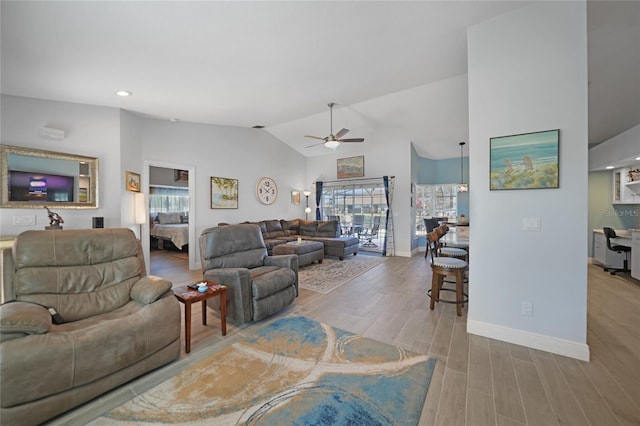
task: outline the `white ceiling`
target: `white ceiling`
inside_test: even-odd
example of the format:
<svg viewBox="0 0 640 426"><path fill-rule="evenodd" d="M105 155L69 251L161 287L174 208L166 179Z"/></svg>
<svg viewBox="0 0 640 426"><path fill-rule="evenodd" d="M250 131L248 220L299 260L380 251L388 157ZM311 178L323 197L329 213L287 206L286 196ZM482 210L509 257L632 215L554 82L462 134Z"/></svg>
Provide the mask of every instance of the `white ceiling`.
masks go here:
<svg viewBox="0 0 640 426"><path fill-rule="evenodd" d="M328 101L339 104L334 113L334 133L344 126L352 130L347 136L412 141L420 155L436 159L459 156L459 141L468 139L466 27L523 6L529 2L478 1L374 2L155 2L31 2L3 1L1 7L1 92L6 94L122 108L149 116L193 122L249 127L258 124L306 156L326 154L326 148L304 148L314 142L303 134L328 135L329 129ZM589 2L589 92L590 145L594 145L640 123L640 2ZM115 97L115 90L132 90L131 98Z"/></svg>

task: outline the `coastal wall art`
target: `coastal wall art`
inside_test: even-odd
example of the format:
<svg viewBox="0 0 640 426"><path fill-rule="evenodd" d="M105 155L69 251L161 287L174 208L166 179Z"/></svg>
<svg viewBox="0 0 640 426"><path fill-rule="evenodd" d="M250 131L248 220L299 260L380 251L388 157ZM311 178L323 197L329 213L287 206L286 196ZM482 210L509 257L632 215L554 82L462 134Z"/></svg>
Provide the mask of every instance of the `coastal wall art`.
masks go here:
<svg viewBox="0 0 640 426"><path fill-rule="evenodd" d="M559 129L490 138L490 190L544 189L559 187Z"/></svg>

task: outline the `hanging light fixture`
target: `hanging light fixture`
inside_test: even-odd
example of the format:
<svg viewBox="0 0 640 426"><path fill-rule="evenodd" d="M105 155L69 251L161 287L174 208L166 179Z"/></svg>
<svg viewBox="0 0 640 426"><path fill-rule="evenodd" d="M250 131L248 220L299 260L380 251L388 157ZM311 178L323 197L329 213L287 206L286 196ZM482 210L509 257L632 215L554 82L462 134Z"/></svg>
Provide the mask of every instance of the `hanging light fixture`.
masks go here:
<svg viewBox="0 0 640 426"><path fill-rule="evenodd" d="M466 142L461 142L459 143L461 151L460 157L461 165L461 183L458 184L457 189L458 192L468 192L468 185L464 183L464 178L463 157L463 150L465 143Z"/></svg>

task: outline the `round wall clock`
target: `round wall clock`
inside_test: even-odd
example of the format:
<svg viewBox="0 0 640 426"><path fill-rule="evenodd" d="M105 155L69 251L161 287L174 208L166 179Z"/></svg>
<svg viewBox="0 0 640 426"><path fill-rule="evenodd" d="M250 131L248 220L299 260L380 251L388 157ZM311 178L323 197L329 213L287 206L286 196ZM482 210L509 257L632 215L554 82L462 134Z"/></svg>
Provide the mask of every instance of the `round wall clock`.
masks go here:
<svg viewBox="0 0 640 426"><path fill-rule="evenodd" d="M278 193L277 184L276 186L275 180L269 177L263 177L259 179L256 187L257 195L260 202L267 205L272 204L276 201Z"/></svg>

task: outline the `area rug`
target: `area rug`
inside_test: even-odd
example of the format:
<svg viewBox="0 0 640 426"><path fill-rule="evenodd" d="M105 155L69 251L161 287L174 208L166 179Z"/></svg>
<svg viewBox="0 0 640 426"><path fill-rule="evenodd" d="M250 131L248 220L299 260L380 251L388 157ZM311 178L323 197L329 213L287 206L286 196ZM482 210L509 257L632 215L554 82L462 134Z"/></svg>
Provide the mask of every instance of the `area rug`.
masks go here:
<svg viewBox="0 0 640 426"><path fill-rule="evenodd" d="M385 261L386 257L376 256L358 255L354 256L350 255L341 260L330 258L325 258L322 264L314 263L299 268L299 286L303 288L321 293L326 294Z"/></svg>
<svg viewBox="0 0 640 426"><path fill-rule="evenodd" d="M304 317L284 317L225 349L191 366L172 378L93 421L92 425L178 424L183 425L370 425L417 425L436 360L341 330Z"/></svg>

